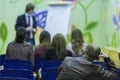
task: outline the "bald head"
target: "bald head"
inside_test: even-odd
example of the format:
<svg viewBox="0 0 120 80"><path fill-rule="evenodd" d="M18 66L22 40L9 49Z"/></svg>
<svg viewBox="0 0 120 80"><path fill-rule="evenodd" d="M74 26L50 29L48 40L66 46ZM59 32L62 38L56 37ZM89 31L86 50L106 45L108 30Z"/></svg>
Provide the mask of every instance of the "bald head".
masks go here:
<svg viewBox="0 0 120 80"><path fill-rule="evenodd" d="M95 60L99 59L99 56L101 52L101 50L98 46L94 45L87 45L86 48L86 55L90 58Z"/></svg>

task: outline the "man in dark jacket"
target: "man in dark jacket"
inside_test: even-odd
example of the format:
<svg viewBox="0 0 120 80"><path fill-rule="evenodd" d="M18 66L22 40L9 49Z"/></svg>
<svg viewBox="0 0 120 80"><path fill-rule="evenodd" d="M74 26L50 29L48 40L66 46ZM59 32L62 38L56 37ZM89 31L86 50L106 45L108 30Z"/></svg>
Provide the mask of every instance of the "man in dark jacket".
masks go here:
<svg viewBox="0 0 120 80"><path fill-rule="evenodd" d="M16 21L15 28L16 31L19 27L23 26L22 27L26 28L27 34L27 36L26 41L32 45L33 47L35 44L34 38L34 34L35 34L37 30L36 29L36 21L34 15L33 17L34 8L35 8L33 4L32 3L28 3L26 6L25 13L26 11L26 13L19 16L18 17Z"/></svg>
<svg viewBox="0 0 120 80"><path fill-rule="evenodd" d="M115 65L106 54L102 53L101 52L100 48L94 45L87 45L83 57L66 57L62 64L61 64L59 73L58 78L58 80L116 80L117 76L118 78L117 72L117 68L116 70ZM102 57L107 65L108 70L104 70L101 66L93 64L91 63L95 60L98 60L100 56L101 57Z"/></svg>

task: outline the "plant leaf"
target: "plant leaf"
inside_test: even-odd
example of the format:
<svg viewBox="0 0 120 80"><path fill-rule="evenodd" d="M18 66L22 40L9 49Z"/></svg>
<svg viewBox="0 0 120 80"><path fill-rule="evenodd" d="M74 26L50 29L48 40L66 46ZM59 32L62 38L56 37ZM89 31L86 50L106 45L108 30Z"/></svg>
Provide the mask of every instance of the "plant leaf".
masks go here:
<svg viewBox="0 0 120 80"><path fill-rule="evenodd" d="M5 23L3 22L1 25L0 29L0 33L2 41L5 41L7 39L8 33L7 27Z"/></svg>
<svg viewBox="0 0 120 80"><path fill-rule="evenodd" d="M44 0L34 0L34 4L36 5L42 2Z"/></svg>
<svg viewBox="0 0 120 80"><path fill-rule="evenodd" d="M92 43L92 36L90 32L86 32L88 33L84 33L83 36L86 43Z"/></svg>
<svg viewBox="0 0 120 80"><path fill-rule="evenodd" d="M111 42L112 47L117 47L117 38L116 40L117 36L116 38L116 33L115 31L112 37L112 44Z"/></svg>
<svg viewBox="0 0 120 80"><path fill-rule="evenodd" d="M87 25L85 28L85 30L92 30L97 27L98 22L94 21L92 22L91 22L88 24Z"/></svg>

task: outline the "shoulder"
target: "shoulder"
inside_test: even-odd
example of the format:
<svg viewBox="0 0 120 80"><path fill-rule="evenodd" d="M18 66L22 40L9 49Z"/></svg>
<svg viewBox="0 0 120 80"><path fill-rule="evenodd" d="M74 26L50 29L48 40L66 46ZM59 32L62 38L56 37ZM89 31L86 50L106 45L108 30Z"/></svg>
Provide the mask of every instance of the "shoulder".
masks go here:
<svg viewBox="0 0 120 80"><path fill-rule="evenodd" d="M71 51L73 54L74 52L72 48L72 43L70 42L67 46L67 50Z"/></svg>
<svg viewBox="0 0 120 80"><path fill-rule="evenodd" d="M32 45L26 42L24 42L23 45L25 47L32 48Z"/></svg>
<svg viewBox="0 0 120 80"><path fill-rule="evenodd" d="M47 54L54 54L55 53L55 49L53 48L49 48L46 53Z"/></svg>
<svg viewBox="0 0 120 80"><path fill-rule="evenodd" d="M71 42L67 44L69 45L67 46L70 46L71 48L72 44Z"/></svg>
<svg viewBox="0 0 120 80"><path fill-rule="evenodd" d="M54 48L50 48L46 51L55 51L55 49Z"/></svg>
<svg viewBox="0 0 120 80"><path fill-rule="evenodd" d="M35 48L39 48L39 45L38 45L36 46L35 47Z"/></svg>
<svg viewBox="0 0 120 80"><path fill-rule="evenodd" d="M35 50L40 50L42 47L40 45L36 45L38 46L35 46Z"/></svg>
<svg viewBox="0 0 120 80"><path fill-rule="evenodd" d="M69 44L68 42L67 49L71 49L72 47L71 41Z"/></svg>
<svg viewBox="0 0 120 80"><path fill-rule="evenodd" d="M72 56L72 52L69 50L67 50L67 54L71 56Z"/></svg>
<svg viewBox="0 0 120 80"><path fill-rule="evenodd" d="M8 46L17 44L13 41L9 43Z"/></svg>
<svg viewBox="0 0 120 80"><path fill-rule="evenodd" d="M15 49L13 48L16 44L17 43L13 41L9 43L8 42L7 49Z"/></svg>
<svg viewBox="0 0 120 80"><path fill-rule="evenodd" d="M68 53L73 53L69 50L67 50Z"/></svg>
<svg viewBox="0 0 120 80"><path fill-rule="evenodd" d="M70 61L74 59L74 57L65 57L64 61L67 62L65 61Z"/></svg>
<svg viewBox="0 0 120 80"><path fill-rule="evenodd" d="M21 14L23 15L19 15L18 18L22 18L25 17L25 14Z"/></svg>

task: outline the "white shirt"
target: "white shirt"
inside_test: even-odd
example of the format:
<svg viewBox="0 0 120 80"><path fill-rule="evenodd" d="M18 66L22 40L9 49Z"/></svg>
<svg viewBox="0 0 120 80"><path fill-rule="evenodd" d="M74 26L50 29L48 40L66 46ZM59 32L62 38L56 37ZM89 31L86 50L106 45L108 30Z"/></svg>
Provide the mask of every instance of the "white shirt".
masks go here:
<svg viewBox="0 0 120 80"><path fill-rule="evenodd" d="M33 28L33 19L31 14L26 13L25 15L26 19L26 23L28 24L28 16L30 16L30 27ZM33 38L33 34L31 30L30 34L30 38Z"/></svg>

